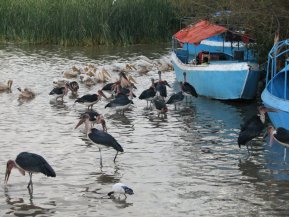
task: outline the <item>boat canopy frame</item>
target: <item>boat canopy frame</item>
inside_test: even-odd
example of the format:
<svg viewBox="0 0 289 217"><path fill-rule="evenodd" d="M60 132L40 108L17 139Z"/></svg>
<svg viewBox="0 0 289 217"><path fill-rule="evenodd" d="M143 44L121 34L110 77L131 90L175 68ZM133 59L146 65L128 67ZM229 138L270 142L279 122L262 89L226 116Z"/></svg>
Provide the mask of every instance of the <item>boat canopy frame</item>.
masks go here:
<svg viewBox="0 0 289 217"><path fill-rule="evenodd" d="M284 73L284 95L283 93L284 99L287 99L287 93L286 88L288 84L287 81L289 69L289 39L285 39L287 40L280 41L276 43L275 44L271 49L268 55L267 69L266 80L266 88L270 82L270 89L267 90L272 94L273 93L274 79L277 75L279 73ZM284 66L279 64L284 63Z"/></svg>

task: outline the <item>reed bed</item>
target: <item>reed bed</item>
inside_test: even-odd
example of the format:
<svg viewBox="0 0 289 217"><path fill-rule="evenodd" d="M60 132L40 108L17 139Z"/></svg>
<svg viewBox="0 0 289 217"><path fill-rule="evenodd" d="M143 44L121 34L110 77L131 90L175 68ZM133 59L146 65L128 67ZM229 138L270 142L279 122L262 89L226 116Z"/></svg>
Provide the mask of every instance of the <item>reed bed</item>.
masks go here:
<svg viewBox="0 0 289 217"><path fill-rule="evenodd" d="M158 41L170 40L172 33L177 27L173 6L169 0L0 0L0 40L5 41L10 41L23 43L42 44L81 45L124 44L140 43Z"/></svg>

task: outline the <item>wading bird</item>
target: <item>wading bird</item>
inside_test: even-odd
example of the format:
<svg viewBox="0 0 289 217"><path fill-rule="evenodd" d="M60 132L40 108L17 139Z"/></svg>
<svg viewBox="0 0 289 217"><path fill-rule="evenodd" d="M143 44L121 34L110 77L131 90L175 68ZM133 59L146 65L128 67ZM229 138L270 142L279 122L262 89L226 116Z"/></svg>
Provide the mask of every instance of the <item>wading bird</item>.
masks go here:
<svg viewBox="0 0 289 217"><path fill-rule="evenodd" d="M68 85L67 83L63 86L65 87L56 87L48 94L51 95L56 96L55 100L57 101L60 98L63 103L63 98L66 94L67 95L69 88L68 90Z"/></svg>
<svg viewBox="0 0 289 217"><path fill-rule="evenodd" d="M79 98L74 102L77 103L87 106L88 106L88 109L92 109L93 105L100 101L102 97L106 98L107 100L107 98L103 92L104 91L98 90L97 94L87 94Z"/></svg>
<svg viewBox="0 0 289 217"><path fill-rule="evenodd" d="M185 96L188 97L186 96L191 96L198 97L198 95L195 89L191 84L187 82L186 77L186 72L183 72L184 80L184 82L180 82L182 91L183 91Z"/></svg>
<svg viewBox="0 0 289 217"><path fill-rule="evenodd" d="M77 95L79 89L79 85L78 82L74 81L70 82L68 82L68 87L70 91L71 91L73 95Z"/></svg>
<svg viewBox="0 0 289 217"><path fill-rule="evenodd" d="M19 98L20 99L31 99L35 97L35 93L29 88L24 88L23 90L20 88L16 88L20 91Z"/></svg>
<svg viewBox="0 0 289 217"><path fill-rule="evenodd" d="M264 135L268 134L270 137L270 139L274 137L277 141L288 145L289 147L289 130L286 129L282 127L276 128L276 129L272 126L268 126L267 129L267 133Z"/></svg>
<svg viewBox="0 0 289 217"><path fill-rule="evenodd" d="M11 91L11 89L13 82L12 80L8 80L7 83L8 84L0 83L0 91Z"/></svg>
<svg viewBox="0 0 289 217"><path fill-rule="evenodd" d="M263 130L265 126L265 114L268 112L276 112L277 110L263 106L259 106L258 109L258 114L257 114L253 116L242 125L241 126L241 130L239 134L238 141L239 148L241 148L241 145L246 145L248 151L248 142L249 142L256 137L260 135L260 134Z"/></svg>
<svg viewBox="0 0 289 217"><path fill-rule="evenodd" d="M284 146L284 161L286 158L287 147L289 147L289 130L286 129L282 127L276 128L276 130L273 126L269 126L268 125L267 130L264 136L269 135L269 145L272 145L273 141L273 139L278 140L276 141Z"/></svg>
<svg viewBox="0 0 289 217"><path fill-rule="evenodd" d="M147 102L147 108L148 106L148 102L150 102L150 107L151 105L151 103L154 98L156 94L156 89L154 84L154 80L155 79L151 78L152 85L147 89L143 91L139 97L139 99L144 100L148 101Z"/></svg>
<svg viewBox="0 0 289 217"><path fill-rule="evenodd" d="M179 104L183 101L184 97L183 91L181 91L177 93L171 95L169 99L166 103L167 104L174 104L175 108L176 111L177 107L177 104Z"/></svg>
<svg viewBox="0 0 289 217"><path fill-rule="evenodd" d="M102 161L101 148L105 147L110 147L114 148L117 152L114 158L114 163L119 152L123 152L124 151L121 145L117 142L115 138L109 134L103 131L92 128L89 120L90 118L88 114L84 114L79 122L76 126L75 129L79 127L80 125L84 123L85 125L86 132L87 136L92 142L98 146L100 154L100 164L102 168Z"/></svg>
<svg viewBox="0 0 289 217"><path fill-rule="evenodd" d="M156 97L156 98L153 99L153 102L157 111L158 115L159 118L160 114L165 115L167 113L168 109L164 100L161 98Z"/></svg>
<svg viewBox="0 0 289 217"><path fill-rule="evenodd" d="M89 120L91 123L93 127L94 125L95 124L101 124L104 132L107 132L106 122L105 121L103 115L102 115L95 111L91 110L92 111L87 111L83 114L82 114L80 118L81 120L82 116L86 114L90 116Z"/></svg>
<svg viewBox="0 0 289 217"><path fill-rule="evenodd" d="M117 111L121 111L124 116L124 111L132 104L134 104L132 100L131 99L133 98L132 87L130 87L130 91L128 97L127 95L120 92L120 87L118 84L117 88L116 95L115 99L114 99L108 103L105 107L106 109L107 107L110 108L115 109Z"/></svg>
<svg viewBox="0 0 289 217"><path fill-rule="evenodd" d="M166 82L168 81L162 80L161 75L161 71L158 71L159 77L159 81L155 82L155 86L156 88L157 94L163 98L164 100L167 96L167 93L166 86L170 87L170 85Z"/></svg>
<svg viewBox="0 0 289 217"><path fill-rule="evenodd" d="M124 195L125 197L126 198L127 198L126 194L132 195L133 194L134 194L133 190L126 185L122 183L117 183L112 186L112 191L108 193L108 196L111 197L112 195L116 195L116 194L120 195Z"/></svg>
<svg viewBox="0 0 289 217"><path fill-rule="evenodd" d="M45 159L41 156L37 154L26 152L21 152L16 158L16 160L8 160L6 169L5 180L5 184L7 184L11 171L13 168L17 168L22 175L25 175L25 172L29 172L30 180L27 187L28 188L31 186L33 188L32 178L32 174L35 173L42 173L47 176L50 177L56 177L56 173L55 172Z"/></svg>

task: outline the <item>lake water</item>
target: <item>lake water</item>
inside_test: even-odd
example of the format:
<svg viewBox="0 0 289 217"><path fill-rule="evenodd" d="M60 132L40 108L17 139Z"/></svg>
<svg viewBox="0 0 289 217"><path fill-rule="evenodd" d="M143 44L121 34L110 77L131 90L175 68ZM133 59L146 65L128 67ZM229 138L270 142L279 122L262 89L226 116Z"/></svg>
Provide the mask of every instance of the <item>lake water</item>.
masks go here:
<svg viewBox="0 0 289 217"><path fill-rule="evenodd" d="M288 162L283 161L283 150L268 146L261 137L254 141L250 156L245 147L238 149L237 140L240 124L256 112L257 102L237 103L225 103L200 97L182 105L177 111L171 106L166 117L158 118L155 110L146 109L146 102L134 98L134 106L122 116L116 114L112 111L104 108L106 101L102 101L93 107L105 116L109 133L115 137L124 148L124 153L118 155L117 162L113 164L114 150L105 148L102 152L104 166L100 169L98 148L87 140L82 128L74 130L80 116L87 108L74 104L74 99L69 95L64 98L64 103L54 103L48 95L52 88L53 78L61 78L63 70L69 70L74 65L82 67L90 63L101 66L127 62L132 63L142 55L154 60L168 55L170 51L169 45L151 46L135 46L123 48L69 48L26 46L17 47L12 45L1 46L0 55L0 82L13 79L12 93L0 93L0 178L4 181L7 160L16 158L17 154L25 150L42 155L56 171L57 178L48 178L41 174L33 174L34 188L33 196L29 193L26 187L30 176L22 176L17 170L13 170L6 187L1 180L0 203L0 216L120 216L139 216L143 217L150 216L288 216L289 185ZM135 194L124 199L107 199L106 194L110 191L113 184L119 182L125 183L134 189ZM145 75L140 75L136 72L131 73L138 83L135 93L137 97L145 89L149 87L151 77L158 78L157 71L152 71ZM36 98L28 102L19 102L17 87L31 87L36 93ZM162 77L175 87L168 90L171 95L176 89L174 72L165 72ZM81 83L79 95L96 92L103 84L88 88ZM202 153L203 148L210 148L210 153ZM117 79L117 73L110 72Z"/></svg>

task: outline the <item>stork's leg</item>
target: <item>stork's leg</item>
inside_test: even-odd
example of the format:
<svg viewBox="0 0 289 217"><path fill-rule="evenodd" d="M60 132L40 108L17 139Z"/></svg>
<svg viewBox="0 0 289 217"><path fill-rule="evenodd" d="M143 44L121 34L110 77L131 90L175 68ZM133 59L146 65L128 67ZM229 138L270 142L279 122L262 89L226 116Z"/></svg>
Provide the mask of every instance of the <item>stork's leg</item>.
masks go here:
<svg viewBox="0 0 289 217"><path fill-rule="evenodd" d="M284 151L284 162L286 159L287 150L285 146Z"/></svg>
<svg viewBox="0 0 289 217"><path fill-rule="evenodd" d="M127 199L126 193L125 195L124 193L125 199Z"/></svg>
<svg viewBox="0 0 289 217"><path fill-rule="evenodd" d="M175 111L177 108L176 103L174 105L175 107Z"/></svg>
<svg viewBox="0 0 289 217"><path fill-rule="evenodd" d="M101 149L99 147L100 157L100 166L102 167L103 166L102 161Z"/></svg>
<svg viewBox="0 0 289 217"><path fill-rule="evenodd" d="M147 109L148 107L148 99L147 101Z"/></svg>
<svg viewBox="0 0 289 217"><path fill-rule="evenodd" d="M250 154L248 146L248 143L246 143L246 147L247 147L248 154Z"/></svg>
<svg viewBox="0 0 289 217"><path fill-rule="evenodd" d="M118 150L114 158L114 164L115 162L116 158L118 154Z"/></svg>
<svg viewBox="0 0 289 217"><path fill-rule="evenodd" d="M27 188L30 188L30 185L33 189L32 177L32 173L30 172L29 172L30 180L28 184Z"/></svg>

